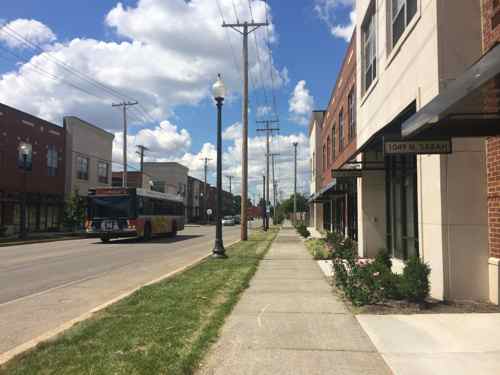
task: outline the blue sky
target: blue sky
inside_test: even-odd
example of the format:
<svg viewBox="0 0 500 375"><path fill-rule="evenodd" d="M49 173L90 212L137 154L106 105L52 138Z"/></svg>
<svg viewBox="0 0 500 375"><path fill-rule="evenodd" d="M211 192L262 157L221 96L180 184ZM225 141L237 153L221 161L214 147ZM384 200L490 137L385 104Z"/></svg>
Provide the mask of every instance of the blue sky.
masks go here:
<svg viewBox="0 0 500 375"><path fill-rule="evenodd" d="M230 92L224 107L225 148L224 167L225 174L240 175L238 123L241 119L241 81L235 65L240 64L241 38L234 30L220 28L221 17L216 0L196 0L186 3L181 0L127 0L120 3L114 0L82 1L3 0L1 21L8 26L0 34L0 101L60 124L64 115L77 115L116 134L113 160L119 162L121 155L120 113L108 104L117 100L79 77L71 74L56 63L63 61L82 73L97 79L119 92L140 100L141 108L132 110L129 144L146 143L152 150L149 157L153 160L177 160L189 166L193 175L201 176L201 157L214 157L215 129L215 110L208 91L218 72L222 73ZM273 109L265 116L258 116L259 107L265 107L265 95L271 108L275 94L281 131L272 143L273 151L282 153L277 172L281 188L285 195L291 190L291 141L299 141L300 189L307 193L308 183L307 117L310 109L321 109L326 106L346 49L353 0L320 0L286 1L268 0L268 11L273 25L266 33L263 29L249 39L252 83L266 88L252 88L250 95L250 177L256 181L263 168L263 138L257 133L255 119L276 118ZM225 20L231 23L235 18L233 3L240 19L250 18L248 0L218 0ZM253 14L258 21L266 18L266 4L259 0L251 0ZM46 52L30 48L12 35L13 30ZM91 92L96 96L88 95L71 87L68 83ZM266 36L270 37L272 61L269 57ZM271 86L271 68L274 75L274 90ZM26 66L20 57L32 63ZM214 182L213 167L209 179ZM259 192L255 182L253 194ZM52 74L50 78L40 70Z"/></svg>

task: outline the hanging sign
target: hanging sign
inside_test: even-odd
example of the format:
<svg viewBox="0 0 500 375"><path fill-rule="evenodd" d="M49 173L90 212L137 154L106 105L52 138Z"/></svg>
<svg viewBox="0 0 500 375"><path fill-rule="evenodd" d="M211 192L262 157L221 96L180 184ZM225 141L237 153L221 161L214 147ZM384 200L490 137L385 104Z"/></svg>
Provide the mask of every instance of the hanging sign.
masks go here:
<svg viewBox="0 0 500 375"><path fill-rule="evenodd" d="M333 169L332 172L332 178L361 178L362 176L362 171L359 169Z"/></svg>
<svg viewBox="0 0 500 375"><path fill-rule="evenodd" d="M452 152L452 147L450 138L447 140L428 140L406 141L384 141L384 150L385 154L448 154Z"/></svg>

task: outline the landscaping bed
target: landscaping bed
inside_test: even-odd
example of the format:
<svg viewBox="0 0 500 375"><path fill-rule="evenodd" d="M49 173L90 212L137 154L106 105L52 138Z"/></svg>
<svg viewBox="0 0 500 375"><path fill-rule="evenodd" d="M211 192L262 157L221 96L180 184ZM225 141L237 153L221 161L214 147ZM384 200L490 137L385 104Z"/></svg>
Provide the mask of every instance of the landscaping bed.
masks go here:
<svg viewBox="0 0 500 375"><path fill-rule="evenodd" d="M90 319L75 326L53 340L40 344L35 348L15 358L0 368L0 374L128 374L189 374L194 372L209 347L216 339L226 317L231 311L256 270L259 262L265 254L277 233L275 228L267 232L252 232L248 241L235 244L227 249L228 259L209 259L174 277L141 289L129 297L97 313Z"/></svg>
<svg viewBox="0 0 500 375"><path fill-rule="evenodd" d="M463 301L457 302L440 301L429 298L430 285L429 278L431 269L417 257L411 258L406 262L403 274L394 274L391 269L392 263L389 255L385 250L381 249L375 259L366 259L358 257L355 243L335 233L329 233L325 240L306 240L306 246L314 259L324 262L329 260L333 269L333 275L332 282L335 293L339 295L354 314L433 314L456 313L500 313L500 307L486 302ZM325 275L329 276L324 269Z"/></svg>

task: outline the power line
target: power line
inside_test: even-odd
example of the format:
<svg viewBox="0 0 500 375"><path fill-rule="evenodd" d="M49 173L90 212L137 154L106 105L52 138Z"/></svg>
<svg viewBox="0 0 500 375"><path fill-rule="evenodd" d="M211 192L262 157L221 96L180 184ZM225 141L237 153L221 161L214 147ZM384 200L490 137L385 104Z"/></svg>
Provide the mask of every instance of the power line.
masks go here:
<svg viewBox="0 0 500 375"><path fill-rule="evenodd" d="M106 92L110 96L122 100L125 98L134 101L132 97L122 93L115 89L79 71L64 61L58 58L44 49L36 43L28 40L20 34L7 25L4 25L0 30L0 32L3 32L19 41L34 50L40 51L42 56L49 60L64 70L97 89ZM155 121L140 104L141 112L138 111L141 116L147 118L150 122L155 122ZM85 90L88 94L88 91L79 87L79 91ZM76 84L71 86L75 88Z"/></svg>

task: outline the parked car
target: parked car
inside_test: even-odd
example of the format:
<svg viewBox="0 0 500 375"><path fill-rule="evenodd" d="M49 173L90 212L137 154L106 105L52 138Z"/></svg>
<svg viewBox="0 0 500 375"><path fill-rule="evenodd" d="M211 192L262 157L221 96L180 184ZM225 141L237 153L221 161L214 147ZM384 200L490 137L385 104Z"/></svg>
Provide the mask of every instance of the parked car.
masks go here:
<svg viewBox="0 0 500 375"><path fill-rule="evenodd" d="M222 225L225 226L231 226L235 225L235 222L233 217L231 216L225 216L222 220Z"/></svg>
<svg viewBox="0 0 500 375"><path fill-rule="evenodd" d="M233 217L235 224L239 224L241 223L241 219L240 215L236 215Z"/></svg>

